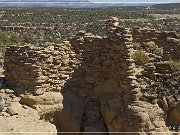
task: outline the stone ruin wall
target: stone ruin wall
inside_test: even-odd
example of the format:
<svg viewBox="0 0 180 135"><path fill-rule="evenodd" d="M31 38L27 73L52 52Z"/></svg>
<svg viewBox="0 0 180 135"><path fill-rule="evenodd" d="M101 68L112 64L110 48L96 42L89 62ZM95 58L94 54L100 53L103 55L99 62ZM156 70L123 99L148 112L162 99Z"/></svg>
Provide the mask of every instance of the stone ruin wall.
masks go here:
<svg viewBox="0 0 180 135"><path fill-rule="evenodd" d="M164 84L163 88L169 85L169 82L166 80L170 80L170 78L174 78L178 76L179 76L179 70L175 70L168 64L170 59L175 60L173 61L179 62L180 58L180 52L179 54L180 46L180 36L175 32L159 31L154 29L138 28L133 28L132 33L133 31L133 43L140 43L142 46L142 50L146 50L148 42L154 42L158 47L163 49L163 53L160 57L155 54L144 52L148 54L149 60L149 64L145 66L144 71L141 72L141 77L148 79L154 81L152 80L158 81L156 79L158 78L162 80ZM178 109L180 105L179 101L180 101L179 95L180 93L179 85L175 86L177 87L171 88L166 88L165 92L166 91L167 91L171 92L169 94L168 92L161 97L160 102L158 99L158 104L162 107L165 113L166 117L166 122L167 126L170 125L176 125L177 128L180 122L179 113ZM148 88L142 87L140 92L145 93L147 93L146 92ZM156 99L152 100L153 99L152 97L154 96L150 95L153 96L147 100L145 101L153 103ZM142 98L145 95L145 94L143 94ZM179 82L179 80L176 81Z"/></svg>
<svg viewBox="0 0 180 135"><path fill-rule="evenodd" d="M164 120L164 113L160 107L156 104L154 105L145 101L140 101L139 99L142 95L140 84L138 84L135 70L136 66L134 62L131 58L132 52L134 52L132 42L139 42L142 37L139 39L135 36L135 32L127 28L123 28L118 26L110 29L106 38L95 36L89 33L81 33L69 42L44 48L40 48L32 46L25 46L21 47L15 46L10 46L7 50L5 56L5 74L8 85L13 87L18 94L33 94L33 96L38 96L51 91L60 93L63 97L63 101L61 101L61 111L56 112L54 117L56 117L55 123L59 131L70 131L74 132L81 131L120 131L125 132L130 131L140 131L144 132L155 131L169 131Z"/></svg>
<svg viewBox="0 0 180 135"><path fill-rule="evenodd" d="M40 95L46 92L53 91L58 92L60 91L63 96L64 101L63 102L64 110L60 113L61 117L59 117L60 121L68 121L65 123L60 123L60 129L67 131L78 131L82 124L80 120L83 115L93 115L91 119L97 119L98 115L100 115L100 106L98 98L102 98L103 102L107 102L106 99L109 94L112 93L112 101L116 99L114 105L118 108L120 102L122 106L124 101L121 101L120 93L125 95L125 102L129 100L130 96L127 96L129 87L127 87L129 80L129 73L121 71L126 71L132 62L122 62L126 59L128 59L128 51L123 41L121 41L122 45L118 43L114 43L109 39L104 39L100 37L96 37L93 35L88 35L84 35L78 36L69 43L59 45L51 46L47 48L40 48L32 46L22 46L24 47L11 46L7 49L5 57L5 75L8 83L11 87L16 88L15 91L19 94L32 94L36 96ZM76 104L75 108L69 103L71 99ZM103 106L104 111L112 106ZM92 106L91 100L95 100L96 104ZM101 121L102 128L105 132L106 129ZM113 131L118 130L113 127L108 127ZM105 83L107 88L101 85ZM72 120L76 118L75 123ZM109 117L107 113L105 117ZM70 109L73 108L73 113ZM125 29L124 32L128 32ZM96 123L97 124L94 128L99 125ZM101 97L99 96L105 94ZM96 110L91 110L93 108Z"/></svg>
<svg viewBox="0 0 180 135"><path fill-rule="evenodd" d="M180 47L180 37L177 33L172 31L173 32L165 31L159 31L155 29L150 29L140 28L136 27L138 28L133 28L132 32L133 38L133 42L139 43L143 46L146 47L146 43L151 41L155 42L155 43L158 47L162 47L163 49L163 60L165 61L169 60L170 56L173 59L178 60L180 59L180 55L179 51Z"/></svg>
<svg viewBox="0 0 180 135"><path fill-rule="evenodd" d="M32 46L26 46L20 47L14 46L10 46L7 50L5 57L5 70L4 74L5 74L8 81L7 83L11 86L15 88L17 93L20 94L24 93L28 94L29 93L35 95L40 95L47 91L54 91L59 92L61 89L65 80L69 78L73 70L72 67L74 63L71 63L71 65L67 65L67 62L73 53L70 49L70 46L66 45L59 45L62 47L56 46L50 46L47 48L40 48Z"/></svg>

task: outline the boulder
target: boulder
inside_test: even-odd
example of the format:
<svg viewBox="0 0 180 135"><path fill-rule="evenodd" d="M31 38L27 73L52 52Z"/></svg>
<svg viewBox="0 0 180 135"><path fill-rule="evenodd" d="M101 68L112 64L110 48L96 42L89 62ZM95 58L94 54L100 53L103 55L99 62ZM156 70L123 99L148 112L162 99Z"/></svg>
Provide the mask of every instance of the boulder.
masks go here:
<svg viewBox="0 0 180 135"><path fill-rule="evenodd" d="M19 114L17 115L7 117L3 116L0 116L0 131L1 133L5 132L7 135L11 135L11 134L23 132L26 133L34 134L38 132L43 132L43 134L48 135L55 135L57 134L57 130L55 126L56 125L51 124L50 122L46 122L42 120L40 120L40 116L39 116L37 111L33 109L28 107L29 108L24 109L21 104L20 104L17 102L13 102L11 106L14 111ZM7 116L7 112L5 115Z"/></svg>

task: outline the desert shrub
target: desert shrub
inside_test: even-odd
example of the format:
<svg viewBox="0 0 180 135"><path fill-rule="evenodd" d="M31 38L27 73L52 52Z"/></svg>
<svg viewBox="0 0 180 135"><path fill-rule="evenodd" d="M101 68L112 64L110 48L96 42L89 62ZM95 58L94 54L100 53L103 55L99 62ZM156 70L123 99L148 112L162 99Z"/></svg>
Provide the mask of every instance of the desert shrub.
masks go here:
<svg viewBox="0 0 180 135"><path fill-rule="evenodd" d="M0 32L0 53L4 54L5 50L6 47L10 40L9 41L9 37L7 33L5 32Z"/></svg>
<svg viewBox="0 0 180 135"><path fill-rule="evenodd" d="M180 60L174 60L170 57L168 61L169 64L172 69L180 71Z"/></svg>
<svg viewBox="0 0 180 135"><path fill-rule="evenodd" d="M8 43L10 39L9 38L8 34L5 32L0 32L0 42L5 44Z"/></svg>
<svg viewBox="0 0 180 135"><path fill-rule="evenodd" d="M150 42L147 44L147 52L154 53L154 54L162 56L163 54L163 49L158 47L158 46Z"/></svg>
<svg viewBox="0 0 180 135"><path fill-rule="evenodd" d="M132 59L136 62L135 63L139 65L143 65L147 63L148 63L148 57L142 50L138 50L132 55Z"/></svg>
<svg viewBox="0 0 180 135"><path fill-rule="evenodd" d="M17 34L13 33L12 33L10 37L10 41L11 43L18 44L20 41L21 43L21 40Z"/></svg>
<svg viewBox="0 0 180 135"><path fill-rule="evenodd" d="M24 42L29 43L34 43L35 41L35 39L33 35L31 34L27 34L22 38L24 38Z"/></svg>
<svg viewBox="0 0 180 135"><path fill-rule="evenodd" d="M7 45L5 44L0 44L0 53L3 55L5 52Z"/></svg>
<svg viewBox="0 0 180 135"><path fill-rule="evenodd" d="M134 44L133 42L133 47L136 49L140 49L141 48L141 44L136 42Z"/></svg>

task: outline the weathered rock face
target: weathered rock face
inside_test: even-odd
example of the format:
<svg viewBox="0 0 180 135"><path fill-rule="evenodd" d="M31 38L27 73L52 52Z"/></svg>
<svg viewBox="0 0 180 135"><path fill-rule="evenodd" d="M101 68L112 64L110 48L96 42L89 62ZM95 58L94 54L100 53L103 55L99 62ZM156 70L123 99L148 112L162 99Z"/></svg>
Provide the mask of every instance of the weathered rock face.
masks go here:
<svg viewBox="0 0 180 135"><path fill-rule="evenodd" d="M166 113L159 107L157 103L153 104L149 103L149 101L142 101L138 99L143 95L142 87L144 86L140 82L142 69L134 63L134 61L131 57L135 51L132 43L138 41L137 36L134 40L132 30L118 26L117 17L107 22L108 36L104 37L95 36L90 33L81 32L74 38L69 41L59 45L50 46L46 48L41 48L30 46L19 47L15 46L9 46L5 55L5 74L8 85L13 88L21 97L21 103L29 106L37 110L43 119L49 119L53 118L52 122L56 124L58 131L78 132L91 132L95 131L104 132L129 132L152 132L169 132L169 131L165 123L165 117Z"/></svg>
<svg viewBox="0 0 180 135"><path fill-rule="evenodd" d="M29 107L23 108L23 106L17 102L13 102L11 105L12 109L18 113L18 115L11 116L7 116L7 114L6 113L2 113L0 116L0 121L1 119L0 127L0 131L2 135L4 133L9 135L11 134L15 134L19 135L23 133L24 134L31 134L31 135L35 134L42 133L46 135L56 135L57 131L55 125L51 124L51 123L40 120L40 118L37 111ZM1 116L2 114L5 116Z"/></svg>
<svg viewBox="0 0 180 135"><path fill-rule="evenodd" d="M48 121L40 120L40 115L39 117L38 111L35 110L30 107L23 105L19 103L20 97L16 97L14 94L14 91L9 89L0 89L0 121L1 119L0 128L1 135L2 133L11 134L22 134L22 132L26 133L27 134L34 134L38 132L43 132L43 134L50 135L55 135L57 132L56 126L52 124Z"/></svg>
<svg viewBox="0 0 180 135"><path fill-rule="evenodd" d="M169 125L174 125L171 127L175 126L177 130L178 127L179 129L180 117L180 103L178 103L177 107L172 109L168 114L168 116L169 120L168 118Z"/></svg>

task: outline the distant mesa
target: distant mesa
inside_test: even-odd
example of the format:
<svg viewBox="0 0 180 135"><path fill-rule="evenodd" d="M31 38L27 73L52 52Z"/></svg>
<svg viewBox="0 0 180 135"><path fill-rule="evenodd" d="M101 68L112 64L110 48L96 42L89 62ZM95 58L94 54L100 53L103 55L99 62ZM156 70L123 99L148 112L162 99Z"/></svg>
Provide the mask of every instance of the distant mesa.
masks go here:
<svg viewBox="0 0 180 135"><path fill-rule="evenodd" d="M35 0L0 0L0 7L47 7L51 6L49 7L65 6L71 6L76 5L77 7L77 5L81 7L82 6L84 6L92 3L87 0L37 0L39 1Z"/></svg>
<svg viewBox="0 0 180 135"><path fill-rule="evenodd" d="M90 2L87 0L37 0L39 1L35 0L0 0L0 2L17 2L15 3L22 2L22 3L29 2L35 3L44 2L63 2L61 3L65 2L63 3L74 2Z"/></svg>
<svg viewBox="0 0 180 135"><path fill-rule="evenodd" d="M95 8L102 7L114 7L131 6L144 6L151 5L148 3L116 3L94 3L90 1L86 0L37 0L39 1L35 0L0 0L0 7L91 7Z"/></svg>

